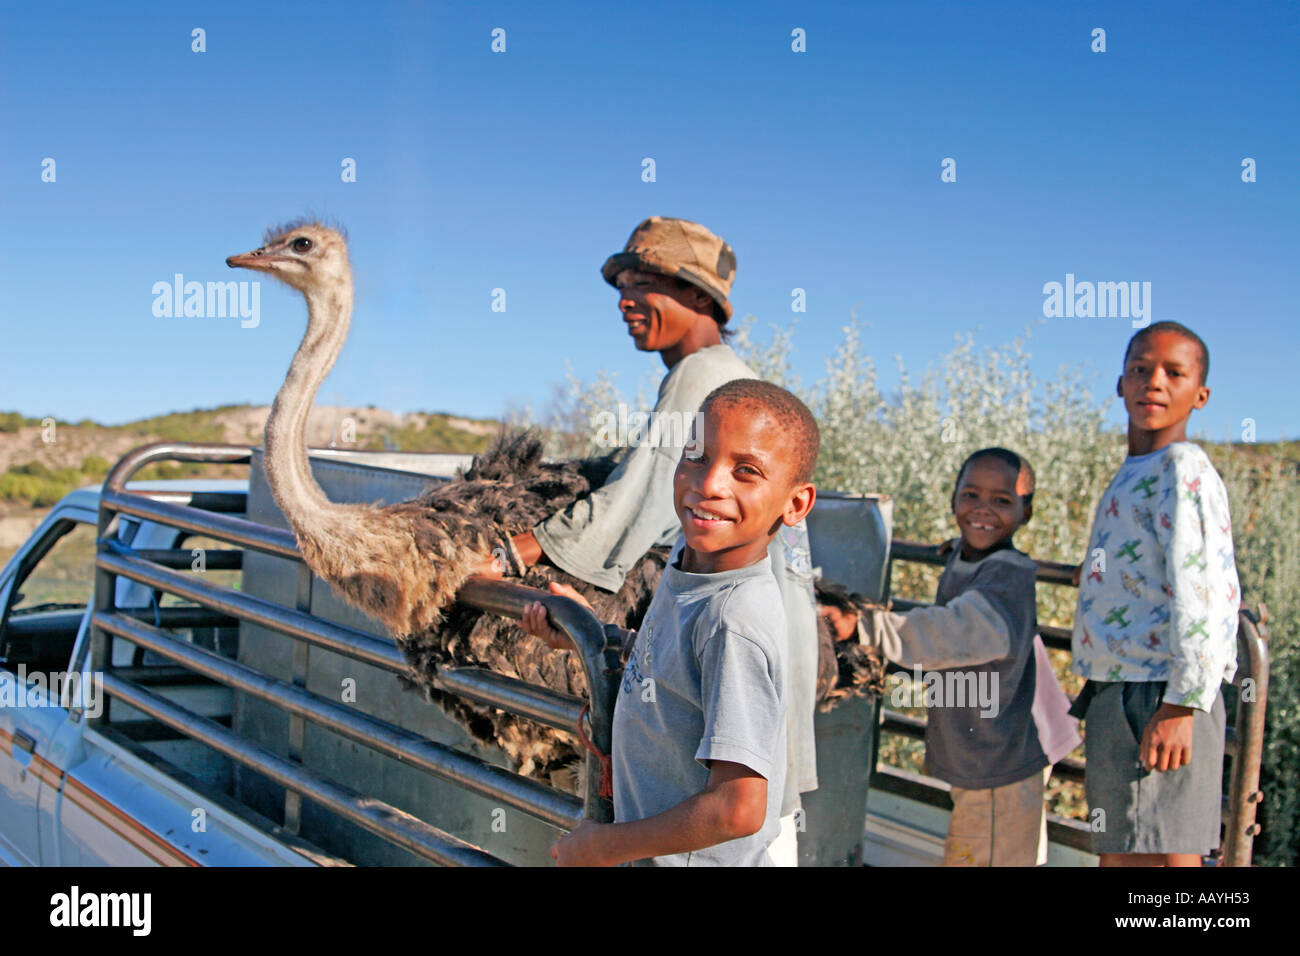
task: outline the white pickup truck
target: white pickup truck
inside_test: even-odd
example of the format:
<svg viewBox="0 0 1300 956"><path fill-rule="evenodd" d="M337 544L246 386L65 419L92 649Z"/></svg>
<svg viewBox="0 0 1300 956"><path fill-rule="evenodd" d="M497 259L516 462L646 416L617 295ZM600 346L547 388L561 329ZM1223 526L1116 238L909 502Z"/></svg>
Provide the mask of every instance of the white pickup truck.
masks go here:
<svg viewBox="0 0 1300 956"><path fill-rule="evenodd" d="M0 798L0 861L10 865L204 865L307 864L311 858L289 848L285 835L211 804L186 786L183 778L157 766L147 755L149 751L167 752L168 741L131 733L144 728L127 720L108 734L93 727L87 718L99 717L105 702L101 683L94 681L87 665L94 576L95 535L99 514L99 488L84 488L65 496L8 563L0 577L4 615L0 626ZM172 549L184 544L184 531L152 522L125 518L116 528L116 540L135 549ZM246 494L247 481L172 481L149 484L162 500ZM118 579L116 601L120 607L151 606L149 589L129 580ZM182 698L200 713L215 714L224 709L216 696L197 687ZM115 650L113 665L120 669L143 668L132 646L120 641ZM193 627L191 639L217 641L221 629Z"/></svg>
<svg viewBox="0 0 1300 956"><path fill-rule="evenodd" d="M82 488L61 500L0 574L0 863L12 865L545 865L555 837L585 816L607 820L612 809L596 791L594 766L583 798L514 774L501 752L481 747L437 708L400 686L405 661L373 622L339 602L304 566L265 483L259 448L175 443L142 447L122 458L100 487ZM805 798L807 828L800 836L800 864L936 864L950 804L943 783L876 764L877 732L919 736L924 722L882 710L876 699L853 698L816 720L821 789ZM940 561L932 548L891 540L888 498L827 493L809 521L814 563L833 580L872 598L887 596L890 560ZM1231 769L1222 863L1248 865L1253 834L1267 670L1265 647L1253 615L1243 611L1241 672L1260 688L1259 702L1238 705L1227 740ZM311 450L315 477L334 501L401 501L453 473L468 457ZM440 687L572 731L583 702L484 671L445 671ZM589 734L606 751L617 670L610 665L600 624L569 601L551 610L583 650L592 699ZM127 481L140 467L161 460L248 464L248 480ZM1049 820L1050 865L1092 865L1085 824L1054 817ZM485 611L515 616L536 593L508 582L468 586L459 599ZM1060 582L1069 570L1044 562L1039 578ZM1054 773L1079 780L1083 766L1066 760ZM1043 628L1048 645L1061 646L1065 635Z"/></svg>

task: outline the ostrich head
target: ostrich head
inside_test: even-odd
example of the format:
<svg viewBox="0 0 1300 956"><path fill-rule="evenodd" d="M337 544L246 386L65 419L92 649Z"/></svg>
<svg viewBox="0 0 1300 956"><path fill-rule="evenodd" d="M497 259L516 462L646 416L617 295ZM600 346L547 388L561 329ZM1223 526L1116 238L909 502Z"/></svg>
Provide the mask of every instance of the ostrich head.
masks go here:
<svg viewBox="0 0 1300 956"><path fill-rule="evenodd" d="M316 222L304 221L266 230L263 246L250 252L227 257L227 265L233 268L241 267L264 272L305 294L314 289L321 289L339 281L350 273L346 240L340 232Z"/></svg>

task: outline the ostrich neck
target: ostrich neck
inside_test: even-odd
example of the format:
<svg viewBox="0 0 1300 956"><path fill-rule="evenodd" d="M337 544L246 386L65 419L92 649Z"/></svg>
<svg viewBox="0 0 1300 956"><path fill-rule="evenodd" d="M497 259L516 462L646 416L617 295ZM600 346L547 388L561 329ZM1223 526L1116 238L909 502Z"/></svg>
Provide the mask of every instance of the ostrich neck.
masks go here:
<svg viewBox="0 0 1300 956"><path fill-rule="evenodd" d="M353 298L351 277L345 276L336 281L305 293L308 309L307 330L290 366L286 379L276 398L266 423L264 465L274 497L297 534L325 533L321 522L332 512L343 510L347 506L331 503L312 475L307 453L306 430L308 415L320 386L336 362L348 334Z"/></svg>

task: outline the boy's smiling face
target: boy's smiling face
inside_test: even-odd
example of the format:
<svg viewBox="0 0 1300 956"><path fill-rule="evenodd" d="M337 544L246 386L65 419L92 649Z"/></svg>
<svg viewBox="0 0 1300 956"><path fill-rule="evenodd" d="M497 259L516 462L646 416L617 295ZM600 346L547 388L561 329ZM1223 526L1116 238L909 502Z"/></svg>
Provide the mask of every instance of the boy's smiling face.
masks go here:
<svg viewBox="0 0 1300 956"><path fill-rule="evenodd" d="M953 511L963 541L963 557L968 559L988 551L1003 541L1010 539L1016 530L1029 519L1030 511L1023 503L1020 487L1022 475L1006 462L994 457L980 457L968 464L961 475L952 503Z"/></svg>
<svg viewBox="0 0 1300 956"><path fill-rule="evenodd" d="M1134 430L1151 436L1152 451L1172 442L1184 440L1186 423L1193 409L1203 408L1208 401L1209 388L1201 383L1200 355L1197 344L1177 332L1159 331L1147 336L1135 343L1126 359L1123 373L1117 383L1117 395L1123 399L1129 418L1130 435Z"/></svg>
<svg viewBox="0 0 1300 956"><path fill-rule="evenodd" d="M793 526L805 517L815 502L815 488L810 482L798 482L789 442L775 416L763 408L716 400L696 420L703 425L704 436L695 435L685 450L674 474L674 505L684 532L687 551L682 562L683 569L697 573L713 573L746 567L765 557L770 540L780 523Z"/></svg>

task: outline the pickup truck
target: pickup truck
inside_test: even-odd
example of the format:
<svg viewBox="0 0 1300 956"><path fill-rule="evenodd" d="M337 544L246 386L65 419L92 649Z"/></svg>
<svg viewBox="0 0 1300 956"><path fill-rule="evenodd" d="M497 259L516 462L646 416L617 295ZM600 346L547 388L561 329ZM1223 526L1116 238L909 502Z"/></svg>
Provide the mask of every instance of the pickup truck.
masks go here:
<svg viewBox="0 0 1300 956"><path fill-rule="evenodd" d="M0 862L12 865L546 865L554 838L584 817L610 819L611 807L597 791L598 767L589 757L587 792L579 796L515 774L501 751L482 745L398 679L406 666L395 644L370 619L343 604L304 566L266 484L258 447L164 443L135 449L118 462L101 486L78 489L61 500L0 573ZM800 865L934 865L940 858L950 802L942 782L876 763L878 734L923 735L924 721L891 712L877 698L850 697L816 719L820 790L806 796ZM826 493L809 519L814 562L829 579L876 600L888 597L892 561L942 562L936 548L892 540L889 497ZM1232 708L1227 750L1231 768L1220 863L1247 866L1254 834L1268 658L1258 617L1242 611L1240 680L1251 678L1258 693ZM333 500L396 502L452 475L469 456L310 450L315 477ZM572 731L581 719L582 701L473 668L443 672L440 688ZM605 652L603 627L574 603L547 597L557 621L582 649L592 700L586 728L596 747L607 751L617 670ZM223 462L249 466L248 480L129 481L141 467L156 461ZM1049 865L1093 865L1086 822L1051 816ZM537 592L506 582L475 582L458 599L488 612L517 617ZM1083 763L1067 759L1053 769L1057 776L1082 780ZM1042 563L1039 579L1068 582L1068 568ZM1066 631L1042 628L1048 646L1069 646Z"/></svg>

